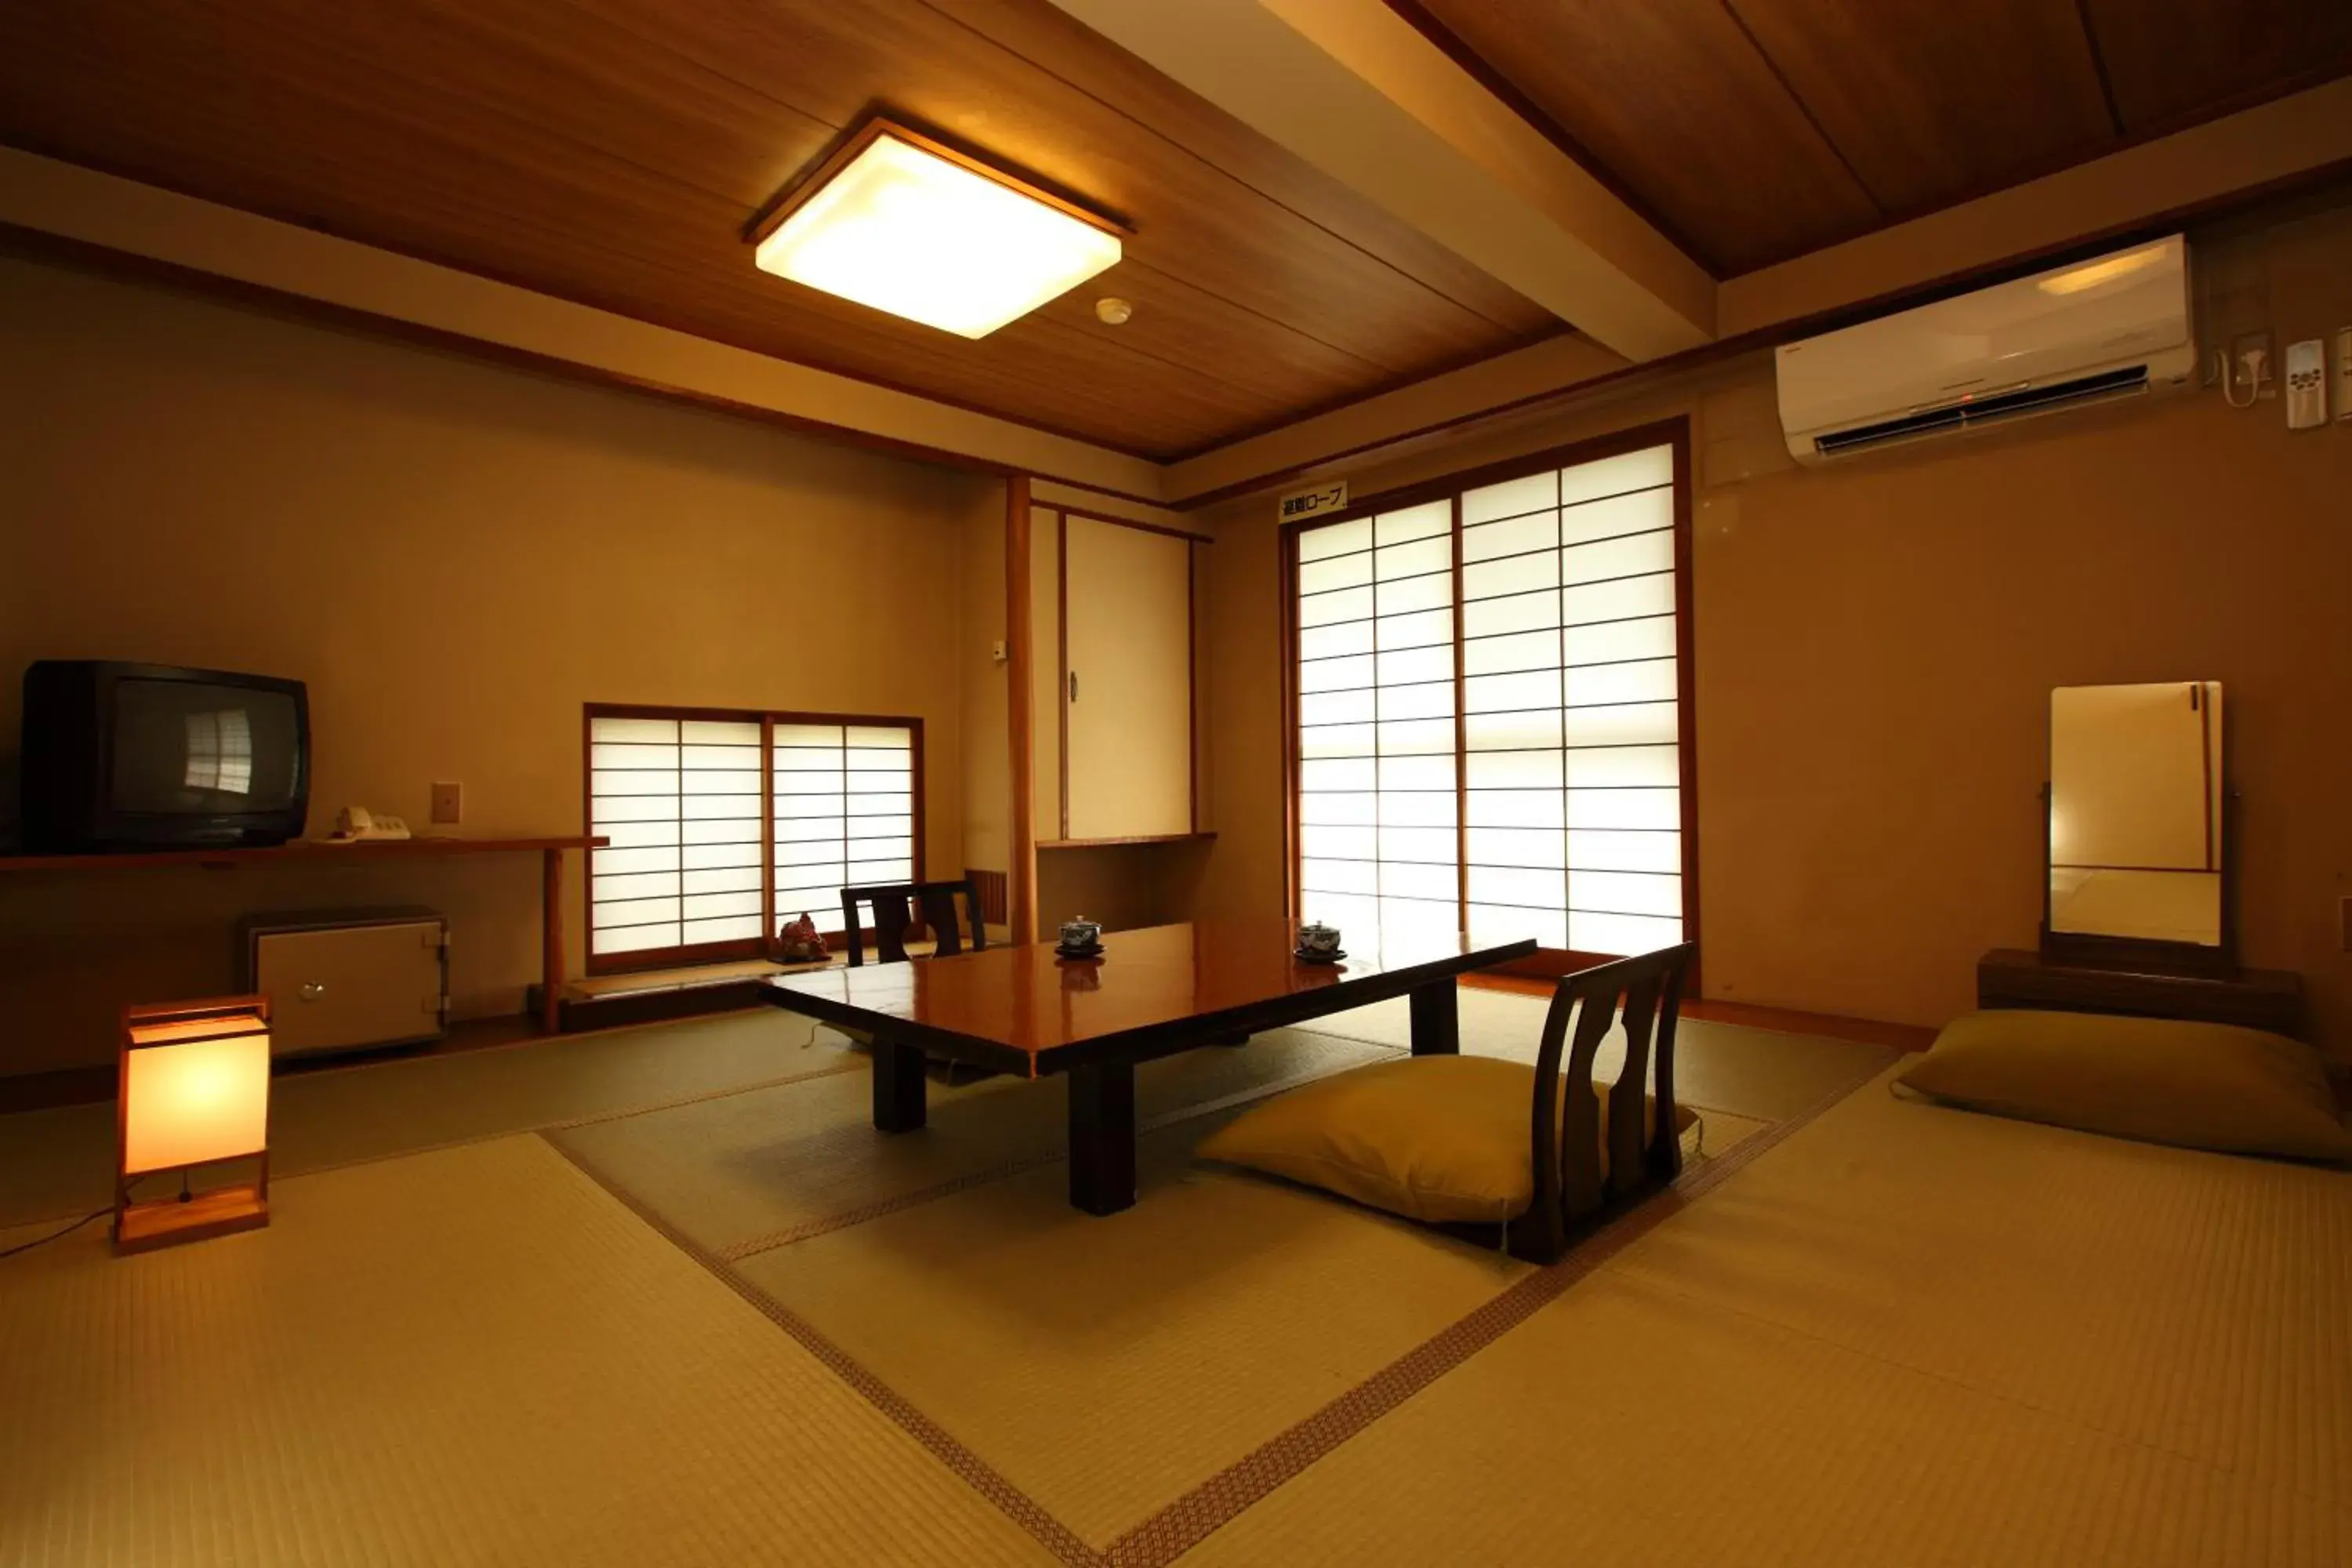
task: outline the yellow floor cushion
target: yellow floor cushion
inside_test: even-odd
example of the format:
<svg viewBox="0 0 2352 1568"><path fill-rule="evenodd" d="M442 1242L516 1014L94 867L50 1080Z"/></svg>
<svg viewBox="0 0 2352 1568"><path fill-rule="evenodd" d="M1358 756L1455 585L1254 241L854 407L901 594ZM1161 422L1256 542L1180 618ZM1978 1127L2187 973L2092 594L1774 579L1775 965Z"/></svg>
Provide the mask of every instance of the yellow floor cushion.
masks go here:
<svg viewBox="0 0 2352 1568"><path fill-rule="evenodd" d="M1195 1151L1202 1157L1244 1165L1321 1188L1407 1217L1432 1222L1496 1222L1526 1212L1534 1188L1529 1132L1535 1082L1532 1066L1489 1058L1463 1056L1414 1058L1378 1063L1334 1075L1269 1100L1209 1137ZM1601 1096L1601 1161L1605 1173L1607 1085L1595 1085ZM1645 1100L1644 1137L1654 1127L1655 1100ZM1687 1108L1676 1108L1678 1132L1697 1120Z"/></svg>
<svg viewBox="0 0 2352 1568"><path fill-rule="evenodd" d="M2217 1151L2336 1161L2352 1160L2352 1134L2341 1121L2318 1053L2302 1042L2253 1029L2210 1023L2032 1010L1993 1010L1964 1016L1944 1028L1931 1050L1903 1073L1899 1081L1913 1089L1967 1108L2140 1141Z"/></svg>

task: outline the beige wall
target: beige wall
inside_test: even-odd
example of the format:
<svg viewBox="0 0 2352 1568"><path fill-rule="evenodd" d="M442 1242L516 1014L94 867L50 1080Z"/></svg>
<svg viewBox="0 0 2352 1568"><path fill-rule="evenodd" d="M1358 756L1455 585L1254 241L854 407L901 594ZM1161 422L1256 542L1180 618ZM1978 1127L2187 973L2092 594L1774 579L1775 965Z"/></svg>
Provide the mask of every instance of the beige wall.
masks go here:
<svg viewBox="0 0 2352 1568"><path fill-rule="evenodd" d="M982 609L962 578L1003 504L998 482L808 440L748 422L11 258L0 258L0 752L15 751L20 668L35 657L111 657L292 675L310 682L316 744L312 832L352 801L425 821L432 780L464 783L467 835L574 831L582 825L580 705L587 700L904 713L926 720L929 865L961 871L966 821L963 709L988 697L949 655ZM111 1059L111 1019L121 1002L220 992L232 977L227 922L241 910L425 900L453 916L453 988L462 1014L513 1010L536 970L537 859L525 856L379 869L101 872L0 878L0 1073Z"/></svg>
<svg viewBox="0 0 2352 1568"><path fill-rule="evenodd" d="M1821 470L1798 470L1780 446L1769 356L1542 416L1348 475L1359 495L1666 416L1692 417L1697 477L1694 573L1702 931L1710 995L1934 1025L1971 1005L1973 961L1988 946L2032 944L2039 913L2040 818L2048 689L2063 684L2214 678L2229 691L2232 782L2243 796L2242 914L2246 960L2303 973L2329 1045L2352 1052L2352 956L2339 951L2336 900L2352 891L2352 423L2290 434L2279 402L2233 413L2211 392L2033 422L2000 436L1940 443ZM1256 496L1219 513L1209 649L1218 842L1202 885L1204 909L1277 910L1282 888L1278 615L1273 499ZM2208 332L2269 326L2278 345L2352 324L2352 209L2339 208L2197 237Z"/></svg>

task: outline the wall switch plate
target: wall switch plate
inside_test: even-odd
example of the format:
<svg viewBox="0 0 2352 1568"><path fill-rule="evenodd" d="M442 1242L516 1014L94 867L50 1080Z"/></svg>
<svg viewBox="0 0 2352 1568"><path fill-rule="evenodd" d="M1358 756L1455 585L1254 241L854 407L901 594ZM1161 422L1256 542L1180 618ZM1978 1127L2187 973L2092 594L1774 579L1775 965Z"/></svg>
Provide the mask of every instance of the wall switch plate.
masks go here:
<svg viewBox="0 0 2352 1568"><path fill-rule="evenodd" d="M430 820L436 824L458 824L462 819L462 785L457 783L434 783L431 787Z"/></svg>

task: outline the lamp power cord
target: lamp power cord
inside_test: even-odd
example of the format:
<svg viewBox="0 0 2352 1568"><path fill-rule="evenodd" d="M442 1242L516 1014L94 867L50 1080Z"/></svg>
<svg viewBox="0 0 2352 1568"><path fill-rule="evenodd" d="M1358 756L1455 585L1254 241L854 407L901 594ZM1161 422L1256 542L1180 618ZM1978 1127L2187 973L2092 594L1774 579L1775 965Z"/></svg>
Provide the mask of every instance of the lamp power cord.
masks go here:
<svg viewBox="0 0 2352 1568"><path fill-rule="evenodd" d="M111 1205L90 1212L53 1232L0 1251L0 1259L5 1259L59 1239L111 1213Z"/></svg>

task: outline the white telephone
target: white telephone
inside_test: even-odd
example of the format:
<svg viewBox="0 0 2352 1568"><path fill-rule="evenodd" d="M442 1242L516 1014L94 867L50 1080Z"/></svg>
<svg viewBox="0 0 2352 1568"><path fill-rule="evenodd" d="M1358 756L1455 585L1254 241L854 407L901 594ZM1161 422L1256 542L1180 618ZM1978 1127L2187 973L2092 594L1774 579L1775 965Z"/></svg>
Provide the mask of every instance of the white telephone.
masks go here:
<svg viewBox="0 0 2352 1568"><path fill-rule="evenodd" d="M335 830L327 841L332 843L354 843L365 841L404 840L411 837L410 830L403 819L387 815L375 814L362 806L346 806L338 814Z"/></svg>

